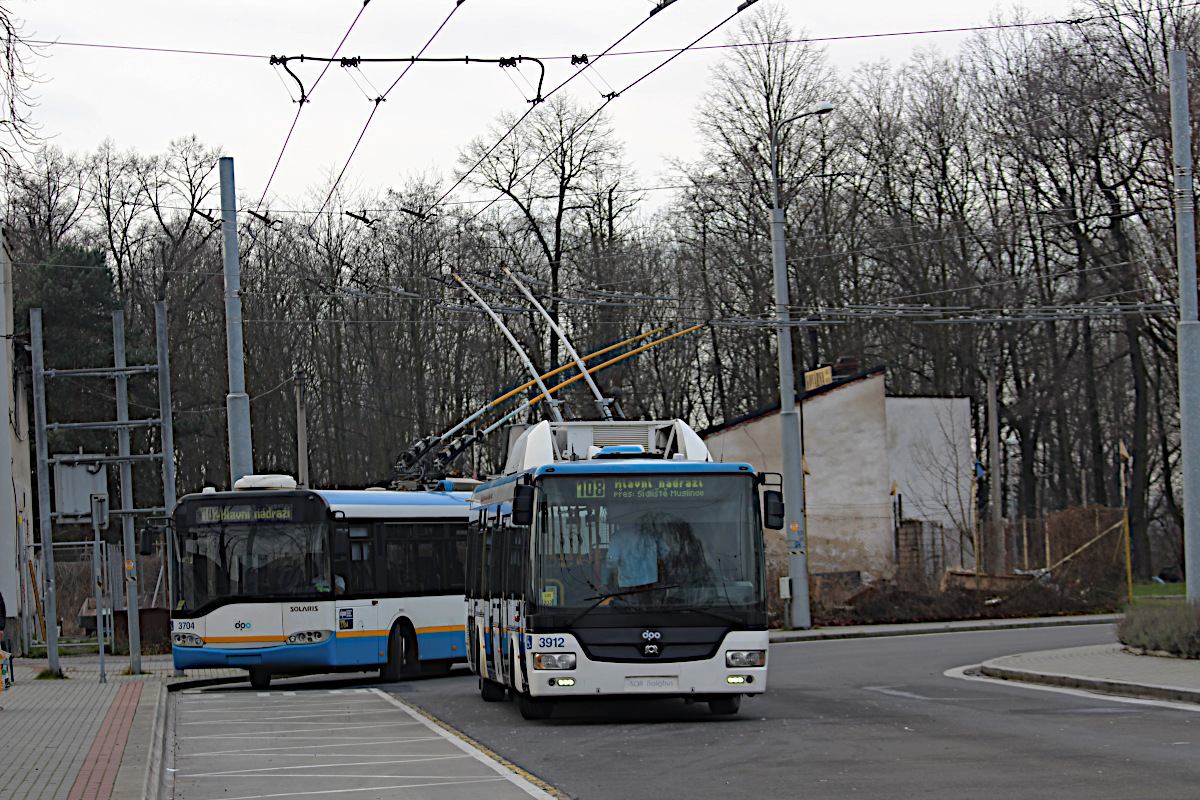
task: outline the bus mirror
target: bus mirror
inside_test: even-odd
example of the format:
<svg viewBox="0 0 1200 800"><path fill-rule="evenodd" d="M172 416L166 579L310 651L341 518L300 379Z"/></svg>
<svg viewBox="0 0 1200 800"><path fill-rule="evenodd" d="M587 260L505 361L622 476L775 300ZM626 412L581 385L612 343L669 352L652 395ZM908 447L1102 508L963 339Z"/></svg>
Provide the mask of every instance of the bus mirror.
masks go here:
<svg viewBox="0 0 1200 800"><path fill-rule="evenodd" d="M785 508L781 492L774 490L768 490L763 493L764 505L764 528L780 531L784 526Z"/></svg>
<svg viewBox="0 0 1200 800"><path fill-rule="evenodd" d="M518 485L515 489L512 505L512 514L511 521L514 526L527 526L532 524L533 518L533 510L534 488L528 485Z"/></svg>
<svg viewBox="0 0 1200 800"><path fill-rule="evenodd" d="M139 552L141 556L147 556L152 555L155 536L157 532L152 526L148 525L142 528L141 532Z"/></svg>
<svg viewBox="0 0 1200 800"><path fill-rule="evenodd" d="M139 554L143 556L153 555L154 543L156 538L161 536L165 537L174 523L171 517L150 517L140 532Z"/></svg>

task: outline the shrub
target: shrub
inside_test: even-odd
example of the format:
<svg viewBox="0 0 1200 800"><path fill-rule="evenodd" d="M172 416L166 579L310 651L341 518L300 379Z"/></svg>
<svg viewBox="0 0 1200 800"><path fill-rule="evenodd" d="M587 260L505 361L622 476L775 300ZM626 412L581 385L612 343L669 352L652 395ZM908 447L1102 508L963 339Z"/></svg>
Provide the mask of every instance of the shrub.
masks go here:
<svg viewBox="0 0 1200 800"><path fill-rule="evenodd" d="M1188 658L1200 658L1200 604L1135 607L1128 609L1124 618L1117 626L1118 639L1123 644L1130 647L1161 651Z"/></svg>

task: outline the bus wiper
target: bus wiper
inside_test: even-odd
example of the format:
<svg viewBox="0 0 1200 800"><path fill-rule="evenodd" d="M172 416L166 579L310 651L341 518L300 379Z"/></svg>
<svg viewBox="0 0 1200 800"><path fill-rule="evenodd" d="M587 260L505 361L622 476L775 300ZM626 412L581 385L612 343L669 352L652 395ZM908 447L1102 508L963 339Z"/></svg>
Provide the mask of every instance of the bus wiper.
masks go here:
<svg viewBox="0 0 1200 800"><path fill-rule="evenodd" d="M687 606L670 609L673 611L683 611L704 614L732 625L741 624L742 620L701 607Z"/></svg>
<svg viewBox="0 0 1200 800"><path fill-rule="evenodd" d="M602 601L607 599L651 591L677 588L683 584L660 585L654 584L638 587L623 591L601 594L595 597L584 598L585 601L590 600Z"/></svg>
<svg viewBox="0 0 1200 800"><path fill-rule="evenodd" d="M605 593L601 593L593 597L584 598L583 601L595 601L590 606L570 620L565 627L569 628L605 601L617 597L635 594L658 589L662 589L677 588L679 584L665 586L651 585L639 587L621 592Z"/></svg>

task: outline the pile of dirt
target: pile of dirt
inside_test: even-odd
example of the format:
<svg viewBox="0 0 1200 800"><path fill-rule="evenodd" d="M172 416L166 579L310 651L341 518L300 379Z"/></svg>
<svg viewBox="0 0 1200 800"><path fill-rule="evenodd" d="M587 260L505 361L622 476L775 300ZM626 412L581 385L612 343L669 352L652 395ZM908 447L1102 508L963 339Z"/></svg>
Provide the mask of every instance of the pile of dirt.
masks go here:
<svg viewBox="0 0 1200 800"><path fill-rule="evenodd" d="M1001 594L952 589L945 592L922 594L884 586L858 596L852 605L827 608L816 605L813 609L813 624L820 626L829 626L1010 618L1037 616L1050 616L1113 612L1119 609L1121 598L1116 595L1083 597L1073 593L1065 593L1056 587L1031 583L1014 591Z"/></svg>

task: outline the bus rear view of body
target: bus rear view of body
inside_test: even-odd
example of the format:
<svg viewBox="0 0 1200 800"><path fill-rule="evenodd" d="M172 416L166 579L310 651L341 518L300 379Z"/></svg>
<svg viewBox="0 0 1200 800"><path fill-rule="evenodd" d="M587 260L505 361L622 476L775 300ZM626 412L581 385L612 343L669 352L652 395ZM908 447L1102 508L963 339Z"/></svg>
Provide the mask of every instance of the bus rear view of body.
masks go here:
<svg viewBox="0 0 1200 800"><path fill-rule="evenodd" d="M468 661L479 676L483 699L496 701L512 691L525 718L545 718L559 700L622 696L676 697L709 704L713 713L737 713L743 696L760 694L766 690L768 644L760 479L749 465L713 463L699 438L683 423L539 423L515 443L506 475L475 490L468 558ZM563 447L565 441L590 427L590 438L604 442L608 428L628 429L636 424L646 429L646 445ZM778 492L767 492L773 525L781 512Z"/></svg>

